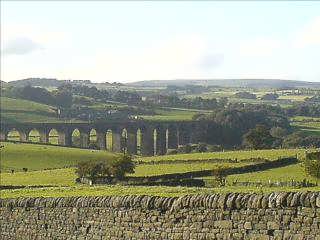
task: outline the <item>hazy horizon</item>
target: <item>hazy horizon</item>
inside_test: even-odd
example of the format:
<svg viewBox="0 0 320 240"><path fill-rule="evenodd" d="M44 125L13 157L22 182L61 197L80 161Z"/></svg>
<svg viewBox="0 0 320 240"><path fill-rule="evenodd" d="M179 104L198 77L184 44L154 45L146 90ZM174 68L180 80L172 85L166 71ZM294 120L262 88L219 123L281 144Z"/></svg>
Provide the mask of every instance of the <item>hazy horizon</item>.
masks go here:
<svg viewBox="0 0 320 240"><path fill-rule="evenodd" d="M272 79L299 80L313 82L320 82L320 2L277 2L273 1L259 2L222 2L216 1L188 2L148 2L74 1L65 2L61 1L30 2L26 1L1 1L1 80L8 82L28 78L56 78L60 80L90 80L94 82L121 82L125 83L148 80L213 79Z"/></svg>
<svg viewBox="0 0 320 240"><path fill-rule="evenodd" d="M114 81L110 80L105 82L113 83L114 82L118 82L122 83L127 84L138 82L151 81L209 81L213 80L214 81L233 80L262 80L260 81L267 80L265 81L271 80L290 81L296 81L320 83L320 81L308 81L304 80L288 79L280 79L272 78L274 79L262 78L201 78L203 79L197 78L193 78L187 79L189 78L185 78L183 79L149 79L130 81ZM66 81L83 80L81 81L89 80L93 83L104 83L103 81L101 82L97 82L93 80L89 79L60 79L53 77L47 77L49 78L43 77L27 77L27 78L5 81L1 79L0 80L6 82L18 81L30 79L55 79L59 81Z"/></svg>

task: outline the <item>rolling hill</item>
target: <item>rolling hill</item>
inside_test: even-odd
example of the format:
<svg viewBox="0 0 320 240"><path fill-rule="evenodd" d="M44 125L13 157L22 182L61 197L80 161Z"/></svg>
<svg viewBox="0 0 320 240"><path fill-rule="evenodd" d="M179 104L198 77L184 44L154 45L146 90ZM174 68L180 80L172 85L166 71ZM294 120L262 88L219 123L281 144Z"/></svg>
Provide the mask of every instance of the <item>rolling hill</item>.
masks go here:
<svg viewBox="0 0 320 240"><path fill-rule="evenodd" d="M1 107L1 121L4 122L46 122L50 121L51 122L56 122L60 120L56 116L54 107L47 105L38 103L31 101L26 100L9 98L5 97L0 97Z"/></svg>
<svg viewBox="0 0 320 240"><path fill-rule="evenodd" d="M169 85L183 86L188 85L200 85L209 86L230 87L235 87L258 88L316 88L320 88L320 82L311 82L291 80L271 79L210 79L206 80L202 79L179 79L175 80L152 80L140 81L128 84L128 85L138 87L165 87Z"/></svg>
<svg viewBox="0 0 320 240"><path fill-rule="evenodd" d="M262 88L272 88L270 89L279 88L283 88L287 89L294 88L320 88L320 82L311 82L294 80L272 79L176 79L174 80L146 80L129 83L122 85L125 87L165 87L169 85L183 86L188 85L218 86L219 87L241 87L261 89ZM27 86L27 85L47 88L52 87L58 87L62 85L67 83L72 84L82 84L90 86L90 87L95 86L98 88L102 88L105 87L104 83L95 83L88 80L63 80L43 78L29 78L27 79L12 81L7 83L2 81L4 85L8 86L21 87Z"/></svg>

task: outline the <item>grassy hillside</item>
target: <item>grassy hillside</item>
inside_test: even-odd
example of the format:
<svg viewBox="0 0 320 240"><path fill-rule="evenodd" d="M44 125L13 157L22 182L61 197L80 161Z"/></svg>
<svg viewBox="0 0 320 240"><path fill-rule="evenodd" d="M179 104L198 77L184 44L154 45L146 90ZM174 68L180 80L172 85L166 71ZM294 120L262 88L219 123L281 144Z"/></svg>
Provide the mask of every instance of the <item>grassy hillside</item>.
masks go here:
<svg viewBox="0 0 320 240"><path fill-rule="evenodd" d="M9 98L5 97L0 97L1 107L1 120L9 122L57 122L60 120L55 117L55 112L54 107L47 105L38 103L31 101L26 100Z"/></svg>
<svg viewBox="0 0 320 240"><path fill-rule="evenodd" d="M1 190L1 198L33 197L57 197L80 196L110 196L133 195L142 195L167 196L182 196L188 194L208 194L217 193L240 192L252 193L253 192L259 193L263 192L286 191L320 191L320 187L297 188L291 187L275 187L271 188L265 187L234 187L230 186L221 188L210 188L188 187L177 187L155 186L130 186L112 185L98 186L76 185L77 186L57 187L31 188L27 188L12 190Z"/></svg>
<svg viewBox="0 0 320 240"><path fill-rule="evenodd" d="M237 181L252 182L256 182L261 181L259 182L278 181L289 181L291 180L302 181L306 179L313 181L314 179L307 175L306 174L304 170L302 165L299 163L283 167L271 169L263 171L259 171L250 173L242 174L231 175L227 177L227 181L231 182L237 180Z"/></svg>
<svg viewBox="0 0 320 240"><path fill-rule="evenodd" d="M297 117L291 118L291 125L295 127L296 129L301 131L307 134L312 135L320 135L320 118L316 118L300 116L295 116Z"/></svg>
<svg viewBox="0 0 320 240"><path fill-rule="evenodd" d="M13 174L9 173L1 173L1 184L4 185L33 186L37 185L44 186L71 186L75 185L75 179L78 177L75 173L75 168L62 168L64 169L43 170L27 172L17 172ZM145 164L136 166L134 174L129 174L132 176L150 176L175 173L180 173L192 171L205 170L215 169L219 166L231 168L246 165L244 164L220 163L200 163L193 163L189 164L187 163L165 164L157 164L153 165Z"/></svg>
<svg viewBox="0 0 320 240"><path fill-rule="evenodd" d="M152 157L141 157L136 160L143 162L172 161L176 161L197 160L220 159L235 159L239 160L251 158L266 158L272 160L278 159L280 157L285 157L294 156L298 153L298 156L303 156L306 150L302 149L270 149L272 150L267 150L245 151L232 151L218 152L196 153L184 154L168 155Z"/></svg>
<svg viewBox="0 0 320 240"><path fill-rule="evenodd" d="M318 191L319 187L304 188L284 187L273 187L233 186L229 185L220 188L170 187L154 186L154 187L110 185L100 186L92 186L77 184L75 182L76 177L74 166L78 161L100 159L107 159L116 155L105 151L100 151L61 147L26 144L1 143L4 147L1 148L1 185L32 186L47 186L39 188L29 187L23 189L9 190L1 190L1 198L12 197L20 197L41 196L45 197L72 196L84 196L117 195L134 194L138 195L145 194L161 196L180 196L186 194L193 194L219 192L251 192L286 191L307 190ZM271 159L277 159L278 157L291 156L298 154L301 158L304 154L304 150L294 150L272 150L250 151L232 151L228 152L184 154L163 156L159 157L137 158L136 160L142 163L136 166L135 173L131 176L147 176L170 173L174 173L199 170L213 169L219 166L228 167L236 167L251 163L245 162L232 163L224 162L209 162L203 160L214 159L242 159L254 157L261 157ZM231 175L227 177L227 182L242 181L266 182L270 180L275 181L284 181L310 179L304 172L302 167L298 164L294 164L289 166L262 171L243 174ZM23 167L28 167L28 172L21 172ZM9 172L12 169L16 170L13 174ZM204 179L210 180L210 177Z"/></svg>
<svg viewBox="0 0 320 240"><path fill-rule="evenodd" d="M198 113L208 113L208 111L198 110L191 109L187 109L171 108L173 109L167 108L163 108L161 109L157 109L155 110L156 114L154 115L140 115L143 119L157 121L185 121L192 120L193 116Z"/></svg>
<svg viewBox="0 0 320 240"><path fill-rule="evenodd" d="M38 170L60 168L74 166L77 162L87 160L103 159L107 159L115 156L116 154L105 151L89 150L83 149L71 148L52 146L47 146L30 144L8 143L1 142L2 147L0 151L1 157L1 171L11 171L12 168L16 171L22 171L22 168L27 167L29 171L34 170Z"/></svg>

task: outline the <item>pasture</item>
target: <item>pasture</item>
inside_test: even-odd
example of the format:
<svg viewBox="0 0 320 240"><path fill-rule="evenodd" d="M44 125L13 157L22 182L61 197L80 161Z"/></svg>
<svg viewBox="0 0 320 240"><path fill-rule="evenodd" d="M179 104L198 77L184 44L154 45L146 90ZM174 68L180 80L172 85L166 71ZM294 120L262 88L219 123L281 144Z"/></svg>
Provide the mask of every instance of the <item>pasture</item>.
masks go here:
<svg viewBox="0 0 320 240"><path fill-rule="evenodd" d="M169 155L150 157L141 157L137 158L137 161L145 162L146 163L151 162L168 161L177 161L198 160L222 159L232 159L232 160L236 159L240 161L244 159L255 158L265 158L271 160L275 160L282 157L290 157L298 155L298 157L303 157L306 150L302 149L270 149L272 150L239 151L235 151L213 152L198 153L182 154Z"/></svg>
<svg viewBox="0 0 320 240"><path fill-rule="evenodd" d="M61 168L63 169L42 170L26 172L5 173L1 173L1 184L4 185L31 186L39 185L42 186L48 185L49 186L71 186L75 185L75 179L78 177L75 173L75 168ZM143 177L144 176L153 176L166 174L179 173L204 170L210 170L219 167L229 168L238 167L246 164L219 163L203 163L199 162L197 163L190 163L162 164L148 164L136 165L135 172L134 174L130 174L129 176Z"/></svg>
<svg viewBox="0 0 320 240"><path fill-rule="evenodd" d="M198 113L208 113L208 111L199 110L191 109L170 108L160 108L155 110L156 114L154 115L142 115L138 116L140 117L147 120L158 121L183 121L192 120L193 116Z"/></svg>
<svg viewBox="0 0 320 240"><path fill-rule="evenodd" d="M2 147L0 151L1 157L1 172L7 172L12 170L18 171L22 171L22 168L28 168L29 171L36 170L50 169L70 167L75 166L77 162L87 160L93 160L106 159L111 158L116 156L116 154L105 151L83 149L62 147L57 146L13 143L1 142Z"/></svg>
<svg viewBox="0 0 320 240"><path fill-rule="evenodd" d="M252 173L240 174L230 175L227 177L227 181L232 182L238 180L236 181L253 182L265 182L265 183L269 181L288 181L292 180L299 181L303 181L304 179L312 181L316 180L308 176L305 172L303 167L301 163L296 163L298 164L293 164L288 166L271 169L263 171L251 172Z"/></svg>
<svg viewBox="0 0 320 240"><path fill-rule="evenodd" d="M176 187L154 186L147 187L143 186L103 185L90 186L75 183L76 176L74 167L77 162L84 160L107 159L116 156L115 154L105 151L90 150L64 147L2 142L3 148L1 148L1 185L26 186L26 188L11 190L1 190L1 198L14 197L21 197L40 196L45 197L78 196L123 195L129 194L140 195L146 194L161 196L180 196L186 194L194 194L220 192L224 193L229 192L263 192L274 191L319 190L319 187L300 188L288 187L279 187L275 188L261 187L239 187L228 185L220 188L214 187L207 188L201 187ZM293 149L282 149L280 150L240 151L183 154L149 157L138 157L134 159L137 163L135 171L131 176L152 176L173 173L180 173L201 170L210 170L218 167L231 168L253 163L245 161L241 162L244 159L260 157L275 160L280 157L293 156L297 155L301 158L304 158L305 150ZM283 180L287 181L292 179L299 181L307 177L299 164L295 164L284 167L271 169L263 171L243 174L229 175L226 182L241 181L254 181ZM225 159L237 159L237 162L232 162L222 161ZM22 167L28 167L27 173L22 171ZM16 171L13 173L9 172L12 168ZM217 162L220 158L221 162Z"/></svg>
<svg viewBox="0 0 320 240"><path fill-rule="evenodd" d="M103 186L91 186L77 185L79 186L57 187L31 188L27 188L11 190L1 190L1 198L35 197L58 197L81 196L112 196L135 195L167 196L168 197L177 197L185 195L221 193L239 192L248 193L265 193L277 191L320 191L319 187L296 188L292 187L276 187L272 188L264 187L231 187L216 188L182 187L152 186L125 186L121 185Z"/></svg>
<svg viewBox="0 0 320 240"><path fill-rule="evenodd" d="M1 120L9 122L58 122L60 121L56 116L55 108L48 105L38 103L31 101L26 100L9 98L5 97L0 97L1 107Z"/></svg>
<svg viewBox="0 0 320 240"><path fill-rule="evenodd" d="M296 129L305 133L309 135L320 135L320 118L316 118L300 116L296 116L296 117L290 119L291 121L291 125L296 128Z"/></svg>

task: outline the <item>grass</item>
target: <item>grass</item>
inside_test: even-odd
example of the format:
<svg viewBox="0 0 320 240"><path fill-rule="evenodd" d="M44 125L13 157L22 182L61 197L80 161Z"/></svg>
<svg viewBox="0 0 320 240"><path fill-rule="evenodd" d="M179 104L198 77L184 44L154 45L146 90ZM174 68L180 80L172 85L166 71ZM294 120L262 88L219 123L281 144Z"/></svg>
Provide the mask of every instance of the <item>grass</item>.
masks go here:
<svg viewBox="0 0 320 240"><path fill-rule="evenodd" d="M75 180L77 176L74 168L62 168L64 169L45 170L25 172L5 173L0 173L1 179L1 185L33 186L39 185L44 186L48 185L51 186L71 186L75 185ZM216 168L219 166L232 168L230 167L241 166L245 164L220 163L194 163L190 164L173 164L137 165L135 169L135 173L130 176L150 176L166 174L175 173L180 173L192 171L203 170L208 170Z"/></svg>
<svg viewBox="0 0 320 240"><path fill-rule="evenodd" d="M29 171L34 170L38 170L60 168L74 166L77 162L87 160L107 159L116 156L116 154L105 151L92 150L72 148L63 147L55 146L47 146L41 145L13 143L1 142L1 145L4 146L0 151L1 157L1 171L10 171L12 168L16 171L22 171L22 168L27 167Z"/></svg>
<svg viewBox="0 0 320 240"><path fill-rule="evenodd" d="M0 97L1 105L1 120L9 122L59 122L60 120L55 117L55 112L54 107L47 105L38 103L31 101L26 100L9 98L5 97Z"/></svg>
<svg viewBox="0 0 320 240"><path fill-rule="evenodd" d="M316 118L300 116L297 116L290 119L291 121L291 125L297 129L309 135L316 135L320 136L320 118Z"/></svg>
<svg viewBox="0 0 320 240"><path fill-rule="evenodd" d="M199 110L189 109L177 109L163 108L161 109L156 109L156 115L140 115L143 119L155 121L185 121L192 120L193 116L198 113L207 113L208 111Z"/></svg>
<svg viewBox="0 0 320 240"><path fill-rule="evenodd" d="M227 178L227 181L231 182L236 180L240 181L249 182L256 182L261 181L259 182L277 181L289 181L291 180L302 181L305 179L309 180L314 181L314 179L308 176L305 172L303 168L300 163L296 164L295 164L283 167L276 168L263 171L260 171L244 174L229 175Z"/></svg>
<svg viewBox="0 0 320 240"><path fill-rule="evenodd" d="M119 185L109 186L91 186L77 185L79 186L63 187L32 188L17 189L13 190L1 190L1 198L35 197L60 197L83 196L112 196L135 195L166 196L164 197L176 197L185 195L200 194L225 193L231 192L260 193L265 193L277 191L319 191L320 187L298 188L292 188L288 187L284 188L280 188L274 187L275 188L239 187L211 188L185 187L176 187L154 186L123 186Z"/></svg>
<svg viewBox="0 0 320 240"><path fill-rule="evenodd" d="M169 161L190 160L198 160L219 159L237 159L239 160L251 158L257 158L259 157L274 160L278 159L280 157L284 157L295 156L297 153L300 157L304 156L306 150L302 149L274 149L270 150L266 150L246 151L230 151L220 152L198 153L168 155L152 157L141 157L136 160L143 162Z"/></svg>
<svg viewBox="0 0 320 240"><path fill-rule="evenodd" d="M290 100L300 102L306 101L304 100L307 98L313 97L309 95L281 95L280 94L279 99Z"/></svg>
<svg viewBox="0 0 320 240"><path fill-rule="evenodd" d="M193 171L210 170L219 167L231 168L246 165L245 163L211 163L198 161L196 162L193 161L189 163L185 163L163 164L147 164L137 165L136 169L135 170L135 174L132 175L135 176L149 176L166 174L177 173L189 172Z"/></svg>
<svg viewBox="0 0 320 240"><path fill-rule="evenodd" d="M52 123L65 121L56 117L55 107L44 104L38 103L31 101L19 99L10 98L6 97L0 97L1 109L1 121L14 123L21 122L28 122L43 123L48 122ZM69 120L75 122L82 122L77 120Z"/></svg>
<svg viewBox="0 0 320 240"><path fill-rule="evenodd" d="M1 149L1 167L2 171L0 178L1 185L29 186L23 189L7 190L1 190L1 198L28 197L50 197L83 196L122 195L142 195L171 196L181 196L187 194L197 194L202 193L207 194L217 192L259 192L282 191L291 191L304 190L319 191L320 187L306 188L301 189L286 187L238 187L228 186L221 188L171 187L157 186L152 187L136 186L107 185L103 186L92 186L77 184L75 182L76 175L73 167L79 160L91 160L112 157L116 155L105 151L96 151L81 149L29 144L15 144L6 142L1 144L5 147ZM138 158L138 160L145 163L136 166L136 173L132 176L147 176L163 174L210 169L214 169L218 166L231 167L240 166L249 163L245 162L233 163L220 163L204 162L200 160L209 159L237 158L239 160L254 157L262 157L272 159L285 156L292 156L296 154L303 156L304 150L293 149L291 150L271 150L249 151L235 151L211 153L201 153L170 155L158 157ZM231 182L235 180L242 181L268 181L268 179L286 181L292 179L300 181L307 177L299 164L294 164L286 167L251 173L234 175L228 176L227 181ZM21 172L23 167L28 167L28 172ZM190 163L186 162L179 163L179 160L190 160ZM13 174L8 172L11 168L16 170ZM30 186L42 186L41 188L33 188ZM156 161L168 161L160 164ZM155 164L147 163L155 160Z"/></svg>
<svg viewBox="0 0 320 240"><path fill-rule="evenodd" d="M0 173L1 179L1 185L25 186L71 186L75 185L75 181L76 177L75 170L74 168L66 168L64 169L45 170L37 171L25 172L5 173Z"/></svg>

